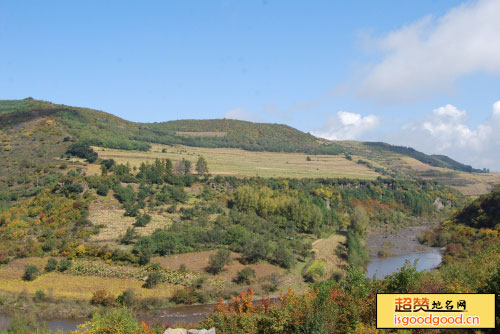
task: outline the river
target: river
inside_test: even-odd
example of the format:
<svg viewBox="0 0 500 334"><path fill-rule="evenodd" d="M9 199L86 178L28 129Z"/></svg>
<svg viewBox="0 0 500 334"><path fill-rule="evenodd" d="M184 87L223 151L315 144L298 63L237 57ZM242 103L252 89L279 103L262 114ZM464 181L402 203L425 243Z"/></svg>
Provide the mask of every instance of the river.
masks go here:
<svg viewBox="0 0 500 334"><path fill-rule="evenodd" d="M435 268L441 263L442 255L441 250L437 248L425 246L419 243L417 238L418 234L433 226L431 225L420 225L401 228L397 231L380 229L371 232L367 240L367 244L371 254L369 263L367 269L366 277L371 278L375 275L379 279L398 271L404 264L407 259L413 264L418 259L416 267L418 271L429 270ZM378 252L383 249L390 256L379 257Z"/></svg>
<svg viewBox="0 0 500 334"><path fill-rule="evenodd" d="M205 319L207 315L213 311L215 304L208 304L206 305L186 305L162 308L154 311L154 315L138 315L139 319L148 322L149 324L160 323L167 325L178 323L197 323ZM77 329L78 325L83 323L89 319L53 319L45 321L47 327L54 331L61 329L65 332ZM9 325L11 317L8 315L0 313L0 330L7 329Z"/></svg>

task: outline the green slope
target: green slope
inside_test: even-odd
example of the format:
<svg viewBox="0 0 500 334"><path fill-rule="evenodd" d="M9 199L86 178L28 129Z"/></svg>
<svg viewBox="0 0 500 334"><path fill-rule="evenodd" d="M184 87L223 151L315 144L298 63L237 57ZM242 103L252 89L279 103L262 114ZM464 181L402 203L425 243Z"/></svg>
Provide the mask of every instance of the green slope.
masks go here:
<svg viewBox="0 0 500 334"><path fill-rule="evenodd" d="M29 98L22 100L8 100L0 101L0 130L7 132L27 122L43 118L50 118L59 121L61 133L71 137L72 141L83 141L93 145L128 150L148 150L151 142L171 145L178 144L201 147L220 147L239 148L255 151L286 152L301 152L309 154L353 154L370 159L377 157L381 164L385 165L384 159L394 160L397 155L409 156L431 166L441 167L459 171L472 172L484 172L441 155L427 155L411 148L390 145L384 143L334 142L320 139L286 125L278 124L256 123L226 119L198 120L183 120L155 123L139 123L131 122L101 111L55 104Z"/></svg>

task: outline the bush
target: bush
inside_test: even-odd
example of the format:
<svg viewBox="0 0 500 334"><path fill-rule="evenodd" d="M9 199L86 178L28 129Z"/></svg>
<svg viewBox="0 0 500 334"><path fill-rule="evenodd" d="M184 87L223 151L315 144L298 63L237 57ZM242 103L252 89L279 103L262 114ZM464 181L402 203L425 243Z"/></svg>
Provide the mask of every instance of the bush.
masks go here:
<svg viewBox="0 0 500 334"><path fill-rule="evenodd" d="M47 239L42 245L42 250L46 252L52 251L53 250L57 247L57 243L55 239L51 238L49 239Z"/></svg>
<svg viewBox="0 0 500 334"><path fill-rule="evenodd" d="M248 285L250 284L251 280L251 278L255 278L256 277L256 273L255 270L249 267L245 267L245 268L239 271L238 270L237 276L234 280L236 283L241 284L245 283Z"/></svg>
<svg viewBox="0 0 500 334"><path fill-rule="evenodd" d="M105 290L101 289L94 292L91 299L90 303L93 305L108 306L112 306L114 303L115 299L113 295L109 293Z"/></svg>
<svg viewBox="0 0 500 334"><path fill-rule="evenodd" d="M316 282L320 279L325 275L325 267L324 262L316 260L314 260L310 265L306 267L303 276L306 281L311 282Z"/></svg>
<svg viewBox="0 0 500 334"><path fill-rule="evenodd" d="M142 326L139 322L132 314L130 310L124 309L114 309L110 310L107 310L103 312L98 312L93 315L92 319L84 324L86 334L118 333L123 334L142 334L151 333L148 329Z"/></svg>
<svg viewBox="0 0 500 334"><path fill-rule="evenodd" d="M92 163L96 161L98 157L98 155L89 145L82 143L75 143L70 145L66 152L68 154L79 157L85 159L89 162Z"/></svg>
<svg viewBox="0 0 500 334"><path fill-rule="evenodd" d="M137 299L135 291L130 288L124 291L117 297L116 302L120 305L128 307L132 307L137 304Z"/></svg>
<svg viewBox="0 0 500 334"><path fill-rule="evenodd" d="M388 292L404 293L408 293L417 292L416 289L418 287L420 280L424 274L423 272L418 272L416 267L418 262L417 258L412 265L410 261L406 259L404 266L400 268L400 271L394 273L390 276L385 279L388 281Z"/></svg>
<svg viewBox="0 0 500 334"><path fill-rule="evenodd" d="M108 185L104 183L100 183L98 186L96 191L98 195L102 196L106 196L107 195L109 190L109 186Z"/></svg>
<svg viewBox="0 0 500 334"><path fill-rule="evenodd" d="M28 334L32 333L41 334L52 334L52 331L44 324L40 324L33 315L29 315L25 313L15 313L8 327L7 331L0 331L0 333L19 334Z"/></svg>
<svg viewBox="0 0 500 334"><path fill-rule="evenodd" d="M120 240L120 243L125 245L132 244L134 239L137 239L139 236L134 227L130 227L128 228L127 228L126 232Z"/></svg>
<svg viewBox="0 0 500 334"><path fill-rule="evenodd" d="M40 289L36 291L33 300L36 302L41 302L46 301L47 297L44 291Z"/></svg>
<svg viewBox="0 0 500 334"><path fill-rule="evenodd" d="M263 290L267 293L269 293L277 291L280 284L280 278L278 274L274 273L265 278L265 282L261 286Z"/></svg>
<svg viewBox="0 0 500 334"><path fill-rule="evenodd" d="M71 260L67 259L62 259L64 260L61 260L57 268L57 269L59 272L63 272L67 270L71 267L72 263Z"/></svg>
<svg viewBox="0 0 500 334"><path fill-rule="evenodd" d="M150 289L154 288L157 284L161 282L162 278L162 277L161 273L155 271L149 274L147 279L143 287L146 288Z"/></svg>
<svg viewBox="0 0 500 334"><path fill-rule="evenodd" d="M38 277L40 273L39 268L33 265L26 265L25 267L25 271L22 278L26 281L32 281Z"/></svg>
<svg viewBox="0 0 500 334"><path fill-rule="evenodd" d="M209 260L209 266L208 271L214 274L217 274L221 272L226 264L230 263L230 258L231 252L228 250L224 249L220 249L214 254L210 255Z"/></svg>
<svg viewBox="0 0 500 334"><path fill-rule="evenodd" d="M170 299L170 301L175 303L178 304L188 304L188 305L196 303L206 303L208 300L208 298L201 290L197 289L190 288L187 288L183 289L177 290L174 294Z"/></svg>
<svg viewBox="0 0 500 334"><path fill-rule="evenodd" d="M287 248L282 245L279 245L274 251L273 253L272 262L286 269L287 269L291 268L294 264L295 263L295 259L291 251Z"/></svg>
<svg viewBox="0 0 500 334"><path fill-rule="evenodd" d="M58 264L57 259L53 258L50 258L47 263L45 267L45 271L47 272L51 272L56 270Z"/></svg>
<svg viewBox="0 0 500 334"><path fill-rule="evenodd" d="M136 219L134 226L139 227L143 227L147 225L151 220L152 218L149 214L145 213L146 214L137 214Z"/></svg>

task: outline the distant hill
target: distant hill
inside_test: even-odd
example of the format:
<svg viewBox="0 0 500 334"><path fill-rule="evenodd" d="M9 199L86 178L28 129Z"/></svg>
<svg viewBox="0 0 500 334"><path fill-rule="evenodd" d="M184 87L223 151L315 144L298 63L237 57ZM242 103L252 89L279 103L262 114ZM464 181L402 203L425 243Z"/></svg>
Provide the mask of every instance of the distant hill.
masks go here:
<svg viewBox="0 0 500 334"><path fill-rule="evenodd" d="M358 163L364 164L378 173L389 176L421 177L416 172L411 172L411 167L403 161L405 157L413 159L431 167L439 167L462 172L485 172L441 155L428 155L410 148L391 145L379 142L331 141L315 137L286 125L280 124L255 123L229 119L193 120L182 120L154 123L139 123L127 121L111 114L91 109L68 106L29 98L21 100L0 100L0 138L3 150L0 146L0 156L4 162L0 164L0 177L9 177L21 162L30 160L32 164L39 163L43 165L62 154L72 142L83 142L90 145L116 149L148 151L153 143L172 145L179 144L198 147L217 148L239 148L252 151L285 152L298 152L308 154L344 155L349 159L355 158ZM448 172L434 171L421 176L424 177L455 177Z"/></svg>
<svg viewBox="0 0 500 334"><path fill-rule="evenodd" d="M378 142L367 142L364 144L371 147L389 151L397 153L411 157L419 161L432 166L437 167L448 168L454 170L468 172L473 172L480 173L487 172L487 170L474 168L471 166L460 163L446 156L442 155L428 155L418 151L410 147L398 146L391 145L386 143Z"/></svg>
<svg viewBox="0 0 500 334"><path fill-rule="evenodd" d="M300 152L312 154L339 154L344 152L342 146L336 143L325 143L320 141L315 137L283 124L254 123L245 121L226 119L211 119L209 120L183 120L146 124L141 124L140 132L135 138L142 141L166 144L179 144L202 147L219 147L240 148L253 151L286 152Z"/></svg>
<svg viewBox="0 0 500 334"><path fill-rule="evenodd" d="M476 228L485 228L496 229L500 224L500 187L487 194L480 197L467 206L458 213L455 216L451 221L456 224L461 224Z"/></svg>

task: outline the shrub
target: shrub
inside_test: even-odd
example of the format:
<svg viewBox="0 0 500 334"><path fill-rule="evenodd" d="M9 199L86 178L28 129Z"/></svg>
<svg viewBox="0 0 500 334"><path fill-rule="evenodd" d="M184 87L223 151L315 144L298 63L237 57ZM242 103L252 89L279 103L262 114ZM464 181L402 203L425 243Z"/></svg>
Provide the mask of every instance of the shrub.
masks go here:
<svg viewBox="0 0 500 334"><path fill-rule="evenodd" d="M32 281L38 277L40 273L39 268L33 265L26 265L25 267L25 271L23 275L23 280L28 281Z"/></svg>
<svg viewBox="0 0 500 334"><path fill-rule="evenodd" d="M273 273L265 278L265 284L264 282L261 286L263 290L267 293L269 293L277 291L280 283L279 275L275 273Z"/></svg>
<svg viewBox="0 0 500 334"><path fill-rule="evenodd" d="M237 276L234 280L236 283L241 284L245 283L248 285L250 284L251 278L255 278L256 277L256 273L255 270L249 267L245 267L245 268L239 271L238 270Z"/></svg>
<svg viewBox="0 0 500 334"><path fill-rule="evenodd" d="M57 268L58 271L63 272L69 269L70 268L72 263L71 260L67 259L62 259L64 260L61 260Z"/></svg>
<svg viewBox="0 0 500 334"><path fill-rule="evenodd" d="M92 296L90 303L93 305L107 306L111 306L113 305L115 300L114 296L106 291L106 290L101 289L96 291L95 291Z"/></svg>
<svg viewBox="0 0 500 334"><path fill-rule="evenodd" d="M188 305L196 303L204 303L208 301L208 297L200 290L198 289L188 288L184 288L186 289L181 289L176 291L172 297L171 296L170 301L175 303L178 304L188 304Z"/></svg>
<svg viewBox="0 0 500 334"><path fill-rule="evenodd" d="M1 331L1 333L18 334L27 334L31 333L44 334L50 334L53 332L48 328L47 328L46 324L40 324L33 315L29 315L25 313L15 313L8 327L7 331Z"/></svg>
<svg viewBox="0 0 500 334"><path fill-rule="evenodd" d="M231 252L228 250L224 249L220 249L214 254L210 255L209 260L209 266L208 271L212 273L217 274L221 272L226 264L230 263L230 258Z"/></svg>
<svg viewBox="0 0 500 334"><path fill-rule="evenodd" d="M134 226L139 227L143 227L147 225L151 220L152 218L149 214L145 213L146 214L137 214L136 219Z"/></svg>
<svg viewBox="0 0 500 334"><path fill-rule="evenodd" d="M410 293L415 291L424 273L422 272L418 272L416 267L418 262L417 258L412 265L410 261L406 259L404 266L400 268L400 271L394 273L390 276L386 278L388 282L388 292L406 293Z"/></svg>
<svg viewBox="0 0 500 334"><path fill-rule="evenodd" d="M36 291L33 299L36 302L42 302L46 300L47 298L46 294L45 293L42 289L40 289Z"/></svg>
<svg viewBox="0 0 500 334"><path fill-rule="evenodd" d="M104 183L100 183L98 186L96 191L98 195L102 196L106 196L109 190L109 186L108 185Z"/></svg>
<svg viewBox="0 0 500 334"><path fill-rule="evenodd" d="M162 278L162 277L161 273L155 271L149 274L143 287L151 289L155 287L157 284L161 282Z"/></svg>
<svg viewBox="0 0 500 334"><path fill-rule="evenodd" d="M291 251L287 248L282 245L280 245L274 250L272 258L272 262L286 269L290 268L294 265L295 259Z"/></svg>
<svg viewBox="0 0 500 334"><path fill-rule="evenodd" d="M84 324L86 334L118 333L123 334L144 334L151 333L146 326L142 326L136 318L132 314L130 310L124 309L113 309L111 310L107 310L103 312L98 312L93 315L92 319Z"/></svg>
<svg viewBox="0 0 500 334"><path fill-rule="evenodd" d="M57 247L57 243L55 239L53 238L49 238L51 239L47 239L42 245L42 250L46 252L52 251L53 250Z"/></svg>
<svg viewBox="0 0 500 334"><path fill-rule="evenodd" d="M130 288L124 291L117 297L116 302L121 305L124 306L128 307L132 307L137 304L137 299L135 291Z"/></svg>
<svg viewBox="0 0 500 334"><path fill-rule="evenodd" d="M120 240L120 243L125 245L132 244L134 239L137 239L139 236L134 227L130 227L128 228L127 228L126 232Z"/></svg>
<svg viewBox="0 0 500 334"><path fill-rule="evenodd" d="M310 265L306 267L303 276L306 281L311 282L315 282L317 281L325 275L325 267L324 262L316 260L314 260Z"/></svg>
<svg viewBox="0 0 500 334"><path fill-rule="evenodd" d="M50 258L47 262L46 266L45 267L45 271L47 272L51 272L56 270L58 264L57 259L53 258Z"/></svg>
<svg viewBox="0 0 500 334"><path fill-rule="evenodd" d="M98 157L98 155L89 145L82 143L75 143L70 145L66 152L68 154L82 158L86 159L88 162L92 163L96 161Z"/></svg>

